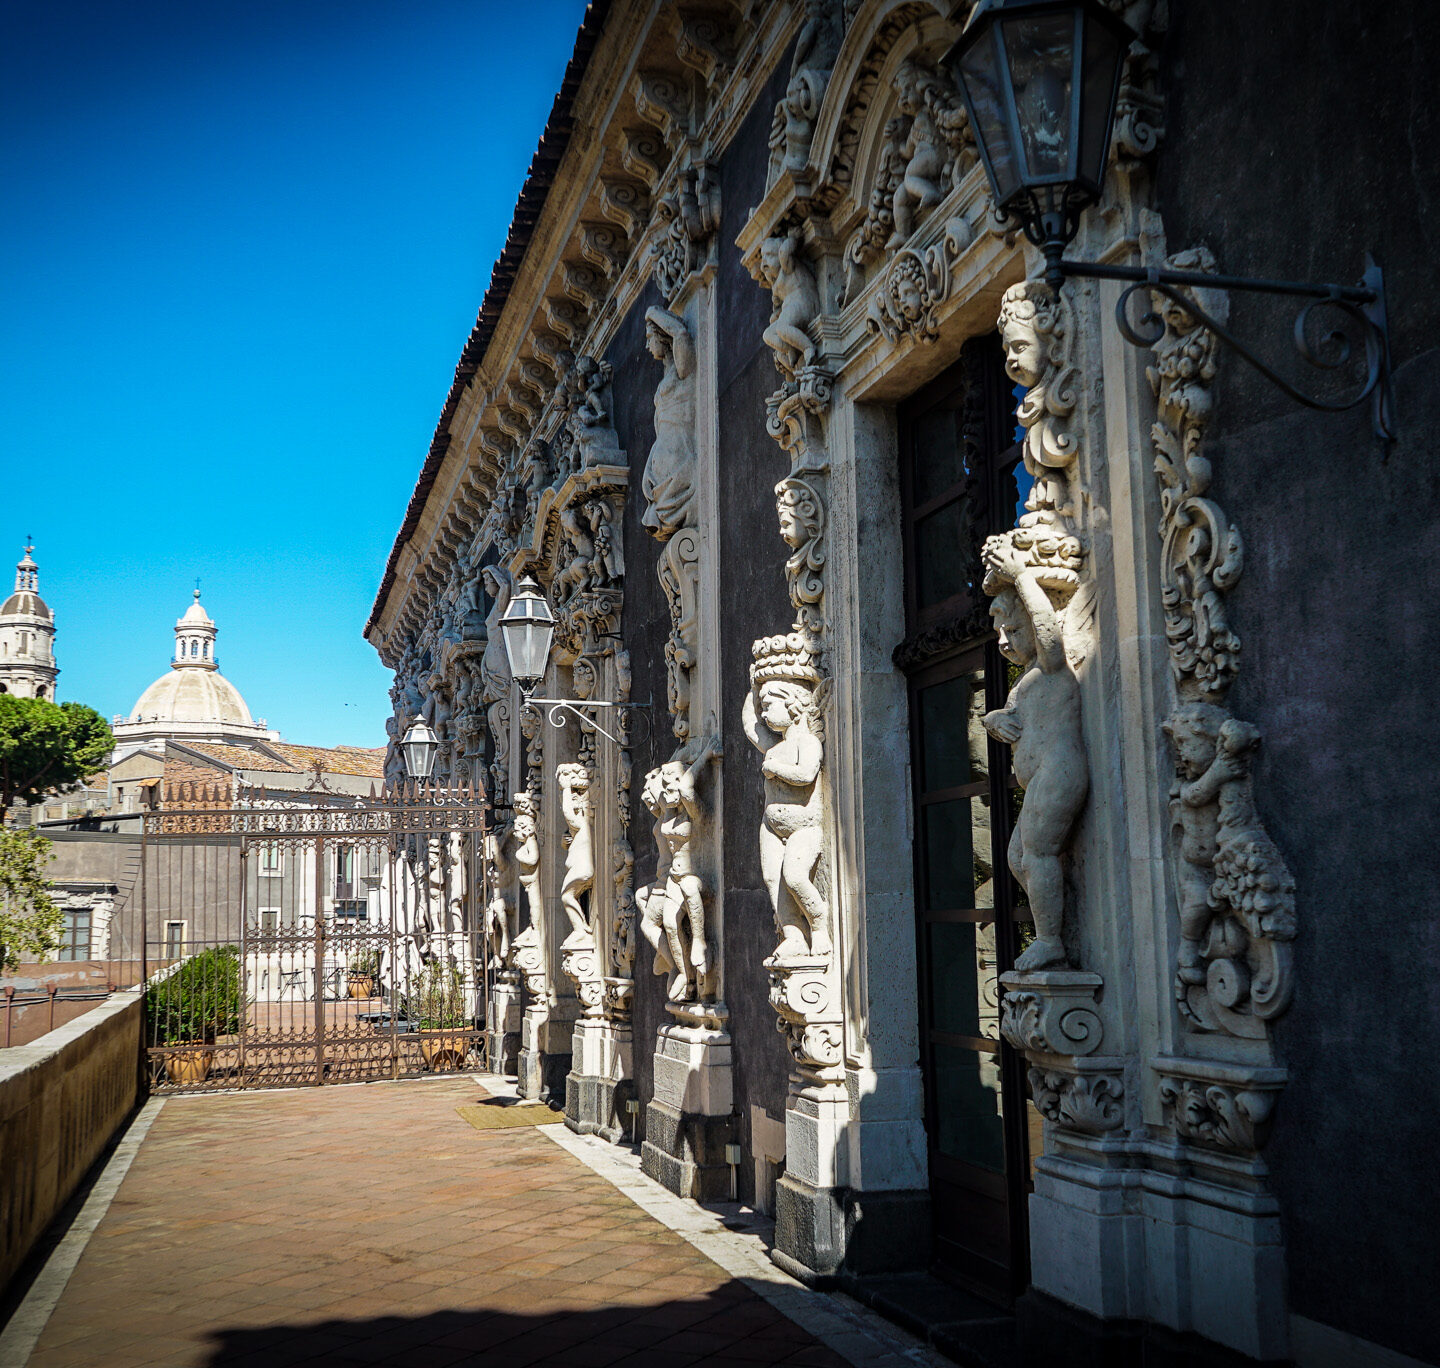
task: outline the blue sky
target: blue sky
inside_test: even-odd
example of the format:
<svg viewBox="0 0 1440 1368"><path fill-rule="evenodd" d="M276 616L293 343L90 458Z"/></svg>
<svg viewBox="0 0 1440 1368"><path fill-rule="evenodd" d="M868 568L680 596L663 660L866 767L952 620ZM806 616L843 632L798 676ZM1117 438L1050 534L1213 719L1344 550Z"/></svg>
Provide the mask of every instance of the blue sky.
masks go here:
<svg viewBox="0 0 1440 1368"><path fill-rule="evenodd" d="M220 664L253 709L290 740L314 744L383 744L389 676L361 635L391 545L574 40L583 0L251 0L237 6L151 0L65 5L13 0L0 19L0 382L0 575L7 593L25 534L34 534L42 593L57 615L60 697L123 713L168 664L175 624L199 576L206 606L219 625Z"/></svg>

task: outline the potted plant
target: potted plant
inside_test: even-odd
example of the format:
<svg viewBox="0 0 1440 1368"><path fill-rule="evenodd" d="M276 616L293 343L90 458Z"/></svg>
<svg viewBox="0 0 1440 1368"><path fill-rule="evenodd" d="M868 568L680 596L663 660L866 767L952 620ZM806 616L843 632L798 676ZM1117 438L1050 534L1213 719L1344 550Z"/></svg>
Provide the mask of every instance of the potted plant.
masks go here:
<svg viewBox="0 0 1440 1368"><path fill-rule="evenodd" d="M367 999L375 996L380 967L380 953L378 949L361 950L351 957L348 963L348 993L351 998L360 999Z"/></svg>
<svg viewBox="0 0 1440 1368"><path fill-rule="evenodd" d="M459 969L452 960L443 961L436 959L426 964L418 998L411 1006L410 1014L417 1019L421 1033L420 1048L429 1069L459 1069L463 1066L469 1050L469 1040L464 1033L470 1025L465 1008L465 994ZM454 1032L450 1034L427 1034L431 1032Z"/></svg>
<svg viewBox="0 0 1440 1368"><path fill-rule="evenodd" d="M163 1056L166 1076L172 1083L191 1084L204 1081L212 1068L217 1036L234 1035L239 1029L241 982L239 950L233 945L210 948L183 961L174 971L149 985L145 998L148 1036L157 1046L173 1048Z"/></svg>

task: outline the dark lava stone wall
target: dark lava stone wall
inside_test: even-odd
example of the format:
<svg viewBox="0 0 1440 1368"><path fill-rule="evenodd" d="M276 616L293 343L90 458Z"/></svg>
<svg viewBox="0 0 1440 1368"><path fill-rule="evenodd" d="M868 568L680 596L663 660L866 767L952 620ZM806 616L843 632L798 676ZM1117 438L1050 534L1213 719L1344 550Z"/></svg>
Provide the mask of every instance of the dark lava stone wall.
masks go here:
<svg viewBox="0 0 1440 1368"><path fill-rule="evenodd" d="M1440 123L1440 7L1427 0L1372 5L1310 0L1178 0L1164 58L1168 133L1159 155L1158 199L1171 251L1204 242L1231 274L1353 282L1370 249L1386 269L1401 435L1387 459L1370 433L1368 409L1335 416L1303 410L1233 358L1222 363L1209 453L1217 470L1212 492L1246 537L1247 568L1229 603L1245 652L1231 707L1265 732L1255 787L1262 815L1296 874L1299 923L1295 1001L1275 1032L1290 1077L1267 1154L1282 1209L1294 1312L1427 1360L1440 1357L1440 1303L1430 1287L1440 1209L1426 1134L1440 1107L1440 942L1435 663L1440 660L1440 472L1431 441L1440 426ZM1288 362L1290 311L1281 300L1232 296L1232 327Z"/></svg>
<svg viewBox="0 0 1440 1368"><path fill-rule="evenodd" d="M652 704L647 715L637 717L632 729L632 765L630 837L635 854L634 886L638 889L654 880L657 858L651 816L640 799L646 773L669 757L675 743L667 710L664 648L669 632L669 611L656 572L661 546L641 523L645 508L641 479L654 437L653 400L662 367L646 350L644 314L649 307L664 302L652 282L628 314L605 356L614 369L612 385L615 427L629 459L630 480L625 517L626 592L622 631L632 670L632 701ZM641 1110L636 1118L635 1139L644 1138L644 1107L653 1095L653 1054L656 1029L669 1019L664 1009L664 980L651 973L652 955L637 928L633 1018L634 1070Z"/></svg>
<svg viewBox="0 0 1440 1368"><path fill-rule="evenodd" d="M766 90L760 93L722 161L722 217L717 285L720 501L720 562L722 659L726 996L735 1051L735 1094L742 1146L749 1157L752 1103L783 1119L790 1060L768 998L768 978L761 964L777 943L774 917L760 872L758 834L764 806L761 757L742 732L742 707L748 691L752 642L758 637L788 630L792 617L784 571L787 549L779 536L773 485L788 472L789 459L765 430L765 399L779 385L772 355L760 339L770 317L770 295L748 275L734 239L764 195L771 116L789 75L789 58L783 58ZM737 1174L742 1200L753 1200L753 1165L744 1163Z"/></svg>

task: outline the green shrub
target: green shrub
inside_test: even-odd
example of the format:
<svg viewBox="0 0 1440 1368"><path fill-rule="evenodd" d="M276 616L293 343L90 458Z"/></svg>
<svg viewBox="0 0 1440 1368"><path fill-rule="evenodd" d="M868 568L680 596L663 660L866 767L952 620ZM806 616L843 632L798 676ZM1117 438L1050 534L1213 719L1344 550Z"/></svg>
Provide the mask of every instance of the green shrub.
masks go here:
<svg viewBox="0 0 1440 1368"><path fill-rule="evenodd" d="M350 957L347 968L350 975L373 978L378 978L380 971L380 951L376 949L361 950Z"/></svg>
<svg viewBox="0 0 1440 1368"><path fill-rule="evenodd" d="M430 1030L468 1027L470 1023L465 1011L465 995L459 970L453 961L432 960L425 967L418 996L410 1005L409 1015L418 1019L421 1029Z"/></svg>
<svg viewBox="0 0 1440 1368"><path fill-rule="evenodd" d="M216 1037L238 1033L241 995L241 974L239 952L235 945L210 948L182 962L171 974L151 984L145 996L149 1038L157 1044L165 1045L197 1041L213 1043Z"/></svg>

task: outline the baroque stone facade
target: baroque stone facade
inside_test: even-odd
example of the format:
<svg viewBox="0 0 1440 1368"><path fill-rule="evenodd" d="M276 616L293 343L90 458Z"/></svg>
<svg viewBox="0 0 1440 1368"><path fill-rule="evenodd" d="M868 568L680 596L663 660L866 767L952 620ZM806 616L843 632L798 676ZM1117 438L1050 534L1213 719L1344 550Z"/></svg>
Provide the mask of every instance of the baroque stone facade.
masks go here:
<svg viewBox="0 0 1440 1368"><path fill-rule="evenodd" d="M1038 252L997 215L947 56L971 9L921 0L730 0L698 11L617 3L589 11L546 147L517 210L514 266L496 277L464 355L367 630L394 675L392 745L421 716L440 738L439 774L485 782L497 817L486 848L491 1056L532 1096L563 1097L572 1128L640 1143L644 1171L689 1197L742 1196L776 1215L776 1262L807 1278L945 1263L1004 1298L1029 1286L1089 1317L1189 1331L1260 1360L1290 1352L1285 1244L1269 1153L1285 1146L1286 1018L1307 996L1302 855L1264 761L1275 722L1241 717L1242 521L1222 485L1241 452L1213 441L1228 401L1217 338L1175 299L1156 295L1153 347L1137 350L1115 328L1116 287L1083 279L1047 286ZM1132 28L1104 194L1070 249L1080 259L1216 272L1210 250L1171 241L1160 177L1173 24L1164 0L1106 0ZM525 575L545 592L558 622L548 672L531 703L511 681L497 624ZM1003 1246L955 1224L975 1197L1002 1204ZM1196 303L1223 320L1224 292L1205 289ZM1290 592L1275 564L1259 594Z"/></svg>

